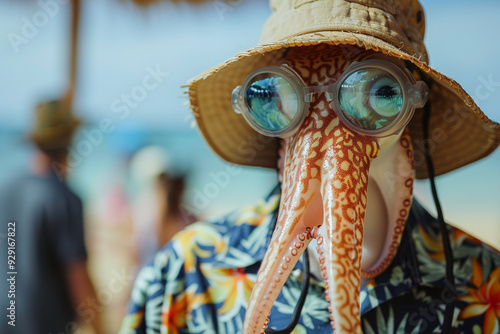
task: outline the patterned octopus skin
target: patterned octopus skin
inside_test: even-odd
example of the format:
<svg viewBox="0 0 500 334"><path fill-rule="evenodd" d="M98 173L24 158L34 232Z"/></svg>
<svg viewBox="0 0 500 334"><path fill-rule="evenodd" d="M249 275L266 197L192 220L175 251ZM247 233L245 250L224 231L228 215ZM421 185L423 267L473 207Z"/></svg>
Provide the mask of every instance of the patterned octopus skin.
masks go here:
<svg viewBox="0 0 500 334"><path fill-rule="evenodd" d="M243 333L264 333L272 306L292 270L312 238L316 238L318 242L317 250L320 255L320 266L326 289L326 299L329 303L332 327L339 333L361 333L359 296L361 272L361 258L363 239L363 225L367 200L368 175L371 161L379 155L380 147L376 139L358 134L345 127L332 109L324 94L318 94L310 104L308 114L300 129L292 138L285 140L283 170L282 200L280 206L277 225L259 271L246 313ZM346 49L319 47L291 49L284 61L301 75L307 85L322 85L335 81L349 65L351 61L361 61L370 54L352 48L346 55Z"/></svg>

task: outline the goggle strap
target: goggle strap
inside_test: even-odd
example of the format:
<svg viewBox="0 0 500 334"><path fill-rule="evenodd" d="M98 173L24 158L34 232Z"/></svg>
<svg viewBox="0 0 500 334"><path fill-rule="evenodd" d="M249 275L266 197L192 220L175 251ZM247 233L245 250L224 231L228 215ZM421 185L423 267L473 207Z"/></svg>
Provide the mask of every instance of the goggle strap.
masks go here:
<svg viewBox="0 0 500 334"><path fill-rule="evenodd" d="M244 112L241 110L240 103L240 96L241 86L238 86L233 90L231 100L234 113L241 114Z"/></svg>
<svg viewBox="0 0 500 334"><path fill-rule="evenodd" d="M331 84L329 85L304 87L304 101L308 103L312 101L312 95L315 93L321 93L321 92L325 93L327 100L327 101L331 101L333 98L333 94L331 93L333 89L332 87L333 85Z"/></svg>
<svg viewBox="0 0 500 334"><path fill-rule="evenodd" d="M412 87L408 90L408 94L410 99L410 103L416 107L414 108L420 108L424 107L429 97L429 88L427 84L423 81L418 81L415 85L411 86Z"/></svg>

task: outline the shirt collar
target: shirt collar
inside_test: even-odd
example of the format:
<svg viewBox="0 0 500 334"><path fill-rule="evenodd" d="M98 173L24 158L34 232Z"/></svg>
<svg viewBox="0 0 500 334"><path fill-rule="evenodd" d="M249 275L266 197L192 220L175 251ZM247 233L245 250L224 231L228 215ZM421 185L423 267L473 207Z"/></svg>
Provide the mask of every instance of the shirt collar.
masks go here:
<svg viewBox="0 0 500 334"><path fill-rule="evenodd" d="M406 293L418 286L425 286L440 289L445 289L445 268L444 253L439 231L438 222L414 198L398 251L393 260L386 270L371 281L361 292L361 314L364 314L387 301ZM434 270L429 271L427 266L433 266Z"/></svg>
<svg viewBox="0 0 500 334"><path fill-rule="evenodd" d="M408 292L415 287L421 285L429 286L441 289L445 287L444 273L445 263L441 255L443 251L437 221L414 199L398 251L391 263L385 271L373 279L361 291L361 315L391 299ZM214 265L221 268L245 268L261 262L268 247L277 218L280 198L280 189L279 184L266 198L254 206L245 208L228 215L220 222L214 222L225 240L226 245L225 250L216 256ZM421 269L429 264L436 267L432 274L423 274L430 271ZM296 269L302 270L302 258L297 264ZM320 280L312 283L322 285Z"/></svg>

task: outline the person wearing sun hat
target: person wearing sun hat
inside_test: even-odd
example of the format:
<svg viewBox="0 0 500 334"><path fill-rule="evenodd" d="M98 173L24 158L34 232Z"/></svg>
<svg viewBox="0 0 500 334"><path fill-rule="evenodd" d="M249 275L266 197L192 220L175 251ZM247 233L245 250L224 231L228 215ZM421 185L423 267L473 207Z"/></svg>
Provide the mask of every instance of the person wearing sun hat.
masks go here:
<svg viewBox="0 0 500 334"><path fill-rule="evenodd" d="M20 175L14 178L0 190L0 218L4 225L9 227L9 246L13 247L15 254L7 253L7 247L1 247L0 255L7 260L7 255L14 255L15 266L7 268L7 261L3 261L1 267L4 273L9 273L10 283L4 279L0 285L1 296L0 301L1 308L8 311L6 321L0 322L0 333L75 333L80 315L76 310L96 296L94 288L87 271L87 253L84 240L83 210L80 198L71 191L65 182L67 153L75 131L81 123L64 100L54 100L38 104L34 111L35 124L26 137L35 147L29 173ZM96 333L101 333L98 315L88 319ZM15 289L11 288L14 281Z"/></svg>
<svg viewBox="0 0 500 334"><path fill-rule="evenodd" d="M197 223L176 235L138 275L121 333L161 332L166 333L331 333L333 328L335 333L446 333L497 332L500 321L495 305L500 289L500 252L444 222L433 179L489 155L500 144L500 125L489 119L459 84L430 67L424 43L425 14L418 0L389 1L369 0L271 0L272 15L265 24L259 45L242 52L189 82L189 101L199 128L210 147L223 159L236 164L278 169L280 184L264 201L220 218ZM439 217L433 218L413 197L414 178L430 179Z"/></svg>
<svg viewBox="0 0 500 334"><path fill-rule="evenodd" d="M75 117L67 106L61 100L54 100L38 104L35 110L35 125L28 135L28 139L39 148L46 151L55 150L68 147L75 131L82 123L79 119Z"/></svg>

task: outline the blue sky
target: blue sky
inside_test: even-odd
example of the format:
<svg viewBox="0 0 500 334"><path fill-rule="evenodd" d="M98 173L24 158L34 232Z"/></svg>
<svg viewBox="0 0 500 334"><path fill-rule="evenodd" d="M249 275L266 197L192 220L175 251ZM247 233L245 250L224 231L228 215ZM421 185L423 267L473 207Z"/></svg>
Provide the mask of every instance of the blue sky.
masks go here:
<svg viewBox="0 0 500 334"><path fill-rule="evenodd" d="M217 7L213 1L196 8L185 5L162 4L141 10L125 1L92 1L85 1L82 19L80 82L76 109L87 119L96 120L110 110L113 100L130 91L142 78L148 66L158 66L170 75L159 90L153 92L141 104L141 113L130 115L129 122L171 128L188 128L189 124L185 119L189 114L181 86L197 74L257 43L262 25L269 13L267 1L262 0L244 1L232 7ZM18 45L16 53L9 38L13 34L22 35L23 18L33 22L33 17L42 9L40 5L23 5L18 2L0 2L0 54L3 62L0 68L0 118L3 124L27 125L32 106L40 99L57 96L65 87L67 5L59 5L58 13L25 44ZM426 39L433 66L454 78L473 94L481 76L487 78L490 74L500 82L500 66L494 66L500 55L500 22L497 18L500 13L500 3L493 1L460 2L427 0L422 2L427 11L428 34ZM500 103L500 93L495 92L492 97L480 103L492 118L500 119L500 108L494 107Z"/></svg>
<svg viewBox="0 0 500 334"><path fill-rule="evenodd" d="M191 129L192 120L181 85L191 78L258 42L261 27L270 11L266 0L246 0L230 7L216 7L213 1L195 8L182 4L162 4L141 10L126 1L86 0L82 16L80 79L76 104L77 113L91 124L113 114L113 103L141 83L149 68L158 68L169 74L136 108L119 125L122 129L131 128L159 129L167 131L197 131ZM64 89L66 82L66 47L68 10L67 5L60 5L56 13L16 50L11 41L14 34L21 35L25 20L32 22L43 8L38 4L27 5L14 1L0 1L0 128L24 130L29 127L32 108L39 100L57 97ZM500 121L500 86L491 86L492 91L485 91L480 85L486 79L500 84L500 1L478 1L424 0L427 20L426 42L432 66L458 81L476 100L485 113L496 121ZM500 235L500 152L498 151L486 159L437 179L447 218L471 230L479 231L500 245L500 240L490 236ZM430 205L427 183L418 183L416 189L421 199ZM226 201L243 183L236 182L218 202ZM254 176L269 180L258 173L248 172ZM255 198L263 192L256 191Z"/></svg>

